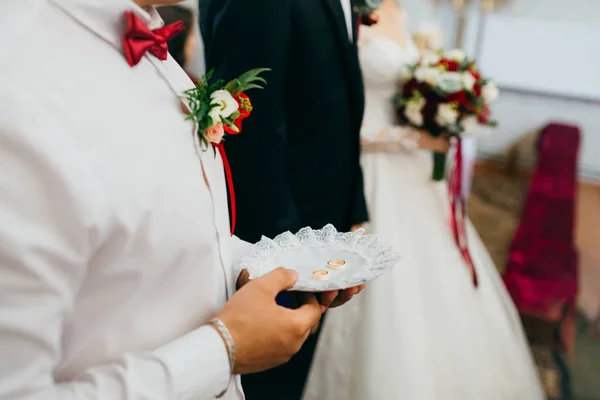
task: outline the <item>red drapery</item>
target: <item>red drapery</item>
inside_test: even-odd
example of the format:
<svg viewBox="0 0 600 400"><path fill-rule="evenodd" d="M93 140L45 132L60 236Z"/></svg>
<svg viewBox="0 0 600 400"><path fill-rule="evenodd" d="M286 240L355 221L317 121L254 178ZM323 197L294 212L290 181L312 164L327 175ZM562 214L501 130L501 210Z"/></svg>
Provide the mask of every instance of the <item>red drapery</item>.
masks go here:
<svg viewBox="0 0 600 400"><path fill-rule="evenodd" d="M572 317L576 305L578 256L574 243L575 203L577 179L577 165L580 140L580 132L576 127L553 123L544 128L539 138L538 147L539 154L520 222L510 248L504 281L519 311L524 314L545 317L554 321L558 312L561 324L560 343L570 352L574 327Z"/></svg>

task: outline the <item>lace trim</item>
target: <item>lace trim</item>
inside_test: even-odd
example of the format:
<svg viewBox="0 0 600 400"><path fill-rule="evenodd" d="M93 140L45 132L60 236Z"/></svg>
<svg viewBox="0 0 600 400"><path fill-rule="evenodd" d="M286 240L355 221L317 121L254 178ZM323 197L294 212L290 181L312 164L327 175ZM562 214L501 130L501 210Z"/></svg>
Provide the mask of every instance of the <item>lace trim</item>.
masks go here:
<svg viewBox="0 0 600 400"><path fill-rule="evenodd" d="M333 290L356 286L376 278L395 265L399 259L399 255L393 252L391 245L385 245L380 242L378 235L364 235L364 230L360 229L355 232L340 233L329 223L323 229L315 230L308 227L302 229L295 235L288 231L279 235L274 240L264 237L252 247L248 255L240 261L240 266L248 270L251 280L272 271L274 267L274 256L280 251L296 248L317 247L341 250L353 253L364 260L366 268L358 269L338 280L332 281L300 281L289 290L320 291Z"/></svg>

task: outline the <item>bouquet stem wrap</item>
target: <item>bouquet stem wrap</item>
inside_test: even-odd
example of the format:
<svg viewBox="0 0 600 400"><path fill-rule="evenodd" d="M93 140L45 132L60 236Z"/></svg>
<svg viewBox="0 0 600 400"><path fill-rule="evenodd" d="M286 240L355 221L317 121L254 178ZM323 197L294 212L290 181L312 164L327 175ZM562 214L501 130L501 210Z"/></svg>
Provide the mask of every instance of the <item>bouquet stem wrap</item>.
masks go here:
<svg viewBox="0 0 600 400"><path fill-rule="evenodd" d="M451 228L455 242L470 272L474 287L478 287L478 278L474 263L470 254L468 247L466 227L466 209L465 200L462 193L462 145L461 140L458 136L454 141L456 150L455 155L455 159L448 186L449 190L450 204L450 222Z"/></svg>
<svg viewBox="0 0 600 400"><path fill-rule="evenodd" d="M447 157L445 153L433 152L433 168L432 179L435 181L440 181L444 179L445 175L445 168Z"/></svg>

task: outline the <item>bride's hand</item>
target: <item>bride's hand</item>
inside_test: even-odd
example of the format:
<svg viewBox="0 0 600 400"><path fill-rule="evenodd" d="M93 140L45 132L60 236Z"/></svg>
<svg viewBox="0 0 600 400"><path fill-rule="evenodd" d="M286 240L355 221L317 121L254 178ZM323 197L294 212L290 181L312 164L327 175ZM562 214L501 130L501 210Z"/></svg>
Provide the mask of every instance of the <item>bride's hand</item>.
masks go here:
<svg viewBox="0 0 600 400"><path fill-rule="evenodd" d="M447 153L449 149L450 145L450 136L446 134L439 136L434 137L425 131L420 131L419 146L421 148L431 150L435 152L442 153Z"/></svg>

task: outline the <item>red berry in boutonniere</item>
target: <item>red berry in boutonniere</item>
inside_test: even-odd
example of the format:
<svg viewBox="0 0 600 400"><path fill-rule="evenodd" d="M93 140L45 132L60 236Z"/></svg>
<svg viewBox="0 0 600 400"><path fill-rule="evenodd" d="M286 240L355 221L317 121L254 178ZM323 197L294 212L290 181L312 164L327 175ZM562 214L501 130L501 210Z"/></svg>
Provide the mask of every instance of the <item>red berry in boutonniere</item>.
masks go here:
<svg viewBox="0 0 600 400"><path fill-rule="evenodd" d="M252 109L252 105L249 97L245 93L241 92L236 92L238 93L234 93L234 98L238 104L239 108L238 109L239 115L233 122L236 130L228 126L224 128L227 133L233 135L239 134L242 129L242 121L250 116Z"/></svg>

